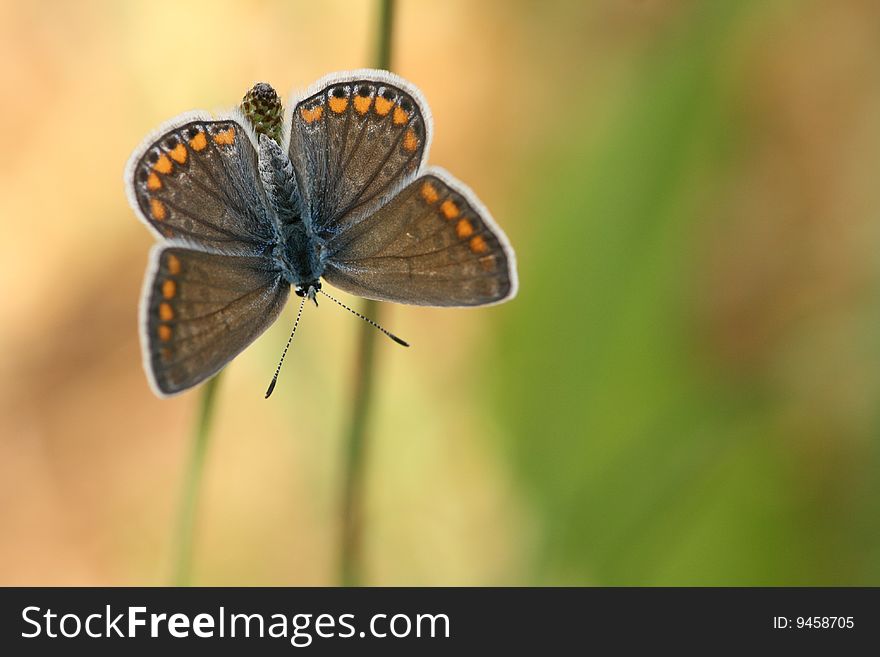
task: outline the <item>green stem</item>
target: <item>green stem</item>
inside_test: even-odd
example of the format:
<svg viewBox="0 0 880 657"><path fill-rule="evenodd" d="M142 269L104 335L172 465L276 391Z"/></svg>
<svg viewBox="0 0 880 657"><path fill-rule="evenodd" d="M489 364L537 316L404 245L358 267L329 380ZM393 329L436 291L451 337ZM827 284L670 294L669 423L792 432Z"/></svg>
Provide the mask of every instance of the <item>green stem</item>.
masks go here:
<svg viewBox="0 0 880 657"><path fill-rule="evenodd" d="M394 14L394 0L380 0L378 33L377 37L375 67L381 69L390 70L391 66L392 38L392 34Z"/></svg>
<svg viewBox="0 0 880 657"><path fill-rule="evenodd" d="M192 448L183 483L183 491L178 516L175 547L173 584L177 586L187 586L191 585L192 553L195 517L211 426L217 387L222 374L218 374L205 383L201 390L200 405Z"/></svg>
<svg viewBox="0 0 880 657"><path fill-rule="evenodd" d="M358 353L356 363L354 396L351 415L346 435L346 450L343 476L340 579L343 586L356 586L362 584L361 559L361 538L363 527L363 487L365 466L366 432L373 391L376 332L369 324L363 323L360 330ZM375 68L390 70L394 8L394 0L380 0ZM376 301L366 301L362 313L378 322L380 307Z"/></svg>

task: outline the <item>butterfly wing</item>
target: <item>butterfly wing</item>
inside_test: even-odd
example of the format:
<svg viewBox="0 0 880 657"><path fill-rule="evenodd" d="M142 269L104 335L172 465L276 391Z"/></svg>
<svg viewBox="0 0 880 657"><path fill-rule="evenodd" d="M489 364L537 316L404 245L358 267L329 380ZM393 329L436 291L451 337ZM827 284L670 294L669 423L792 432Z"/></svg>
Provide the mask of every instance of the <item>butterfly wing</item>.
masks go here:
<svg viewBox="0 0 880 657"><path fill-rule="evenodd" d="M514 253L502 230L497 226L486 209L469 189L442 169L432 168L409 184L379 210L330 240L326 246L328 255L324 277L331 284L353 294L367 298L419 305L440 306L474 306L498 303L514 297L517 290L517 273Z"/></svg>
<svg viewBox="0 0 880 657"><path fill-rule="evenodd" d="M201 114L191 113L174 119L145 141L133 154L126 170L126 185L130 201L139 217L162 238L184 240L210 250L243 253L262 253L276 237L276 220L268 206L258 174L258 154L246 130L232 117L214 121Z"/></svg>
<svg viewBox="0 0 880 657"><path fill-rule="evenodd" d="M278 316L288 297L289 286L271 266L271 261L261 256L237 256L197 251L186 247L161 245L154 246L141 302L141 339L145 369L156 394L166 396L180 392L212 376L260 335Z"/></svg>
<svg viewBox="0 0 880 657"><path fill-rule="evenodd" d="M325 77L294 106L290 123L289 153L301 185L301 192L312 228L319 237L326 240L342 232L377 208L415 175L425 159L430 141L431 121L419 91L397 76L384 71L364 70Z"/></svg>

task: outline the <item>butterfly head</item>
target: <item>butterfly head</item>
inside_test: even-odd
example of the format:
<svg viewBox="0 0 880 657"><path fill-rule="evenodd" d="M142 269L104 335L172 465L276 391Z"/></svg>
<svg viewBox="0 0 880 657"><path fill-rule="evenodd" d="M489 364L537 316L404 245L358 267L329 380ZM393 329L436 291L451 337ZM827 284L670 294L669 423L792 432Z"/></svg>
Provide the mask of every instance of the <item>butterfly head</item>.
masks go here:
<svg viewBox="0 0 880 657"><path fill-rule="evenodd" d="M296 285L294 288L295 294L300 297L305 297L312 301L317 307L318 305L316 295L321 289L321 284L319 280L315 280L302 284Z"/></svg>

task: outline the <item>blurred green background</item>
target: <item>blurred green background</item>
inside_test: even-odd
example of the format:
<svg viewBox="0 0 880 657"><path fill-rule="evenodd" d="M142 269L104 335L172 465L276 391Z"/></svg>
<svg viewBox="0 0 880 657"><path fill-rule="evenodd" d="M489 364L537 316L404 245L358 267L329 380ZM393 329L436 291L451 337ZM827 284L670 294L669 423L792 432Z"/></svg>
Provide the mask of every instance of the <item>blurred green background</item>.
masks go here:
<svg viewBox="0 0 880 657"><path fill-rule="evenodd" d="M384 307L383 323L415 345L407 351L381 340L364 505L364 580L382 585L879 585L880 581L880 189L880 5L872 0L598 0L579 2L424 2L400 1L394 38L395 70L424 90L436 121L431 160L472 186L510 236L519 260L521 295L506 305L477 311ZM325 73L369 65L377 20L374 2L0 2L0 150L0 273L4 302L0 346L0 584L163 584L170 578L174 523L198 394L161 401L151 395L141 368L135 316L150 238L126 204L121 173L131 150L159 123L185 110L233 106L254 81L267 80L280 90L304 87ZM262 398L292 322L293 309L229 367L223 380L197 524L194 575L196 584L335 584L338 580L340 479L359 322L326 304L307 311L273 399Z"/></svg>

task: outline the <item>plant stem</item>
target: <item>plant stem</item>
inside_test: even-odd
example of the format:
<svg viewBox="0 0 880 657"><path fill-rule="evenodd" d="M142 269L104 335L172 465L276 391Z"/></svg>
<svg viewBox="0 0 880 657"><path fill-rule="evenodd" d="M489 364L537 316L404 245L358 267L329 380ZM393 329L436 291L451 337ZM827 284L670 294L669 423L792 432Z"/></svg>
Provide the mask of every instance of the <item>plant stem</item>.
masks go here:
<svg viewBox="0 0 880 657"><path fill-rule="evenodd" d="M394 14L394 0L379 0L379 20L377 40L376 44L375 67L381 69L390 70L391 64L392 40L392 34Z"/></svg>
<svg viewBox="0 0 880 657"><path fill-rule="evenodd" d="M361 560L361 538L363 527L363 484L364 480L367 424L373 393L376 332L369 324L363 323L360 330L358 353L356 363L354 396L351 415L346 437L346 448L343 478L340 568L340 578L342 586L357 586L362 583ZM380 0L375 62L375 68L390 70L394 5L393 0ZM380 308L377 302L367 300L362 313L378 322Z"/></svg>
<svg viewBox="0 0 880 657"><path fill-rule="evenodd" d="M183 483L183 491L178 516L176 539L173 584L177 586L187 586L191 585L192 552L195 518L212 420L215 397L221 374L218 374L205 383L201 390L199 413L193 436L192 448Z"/></svg>

